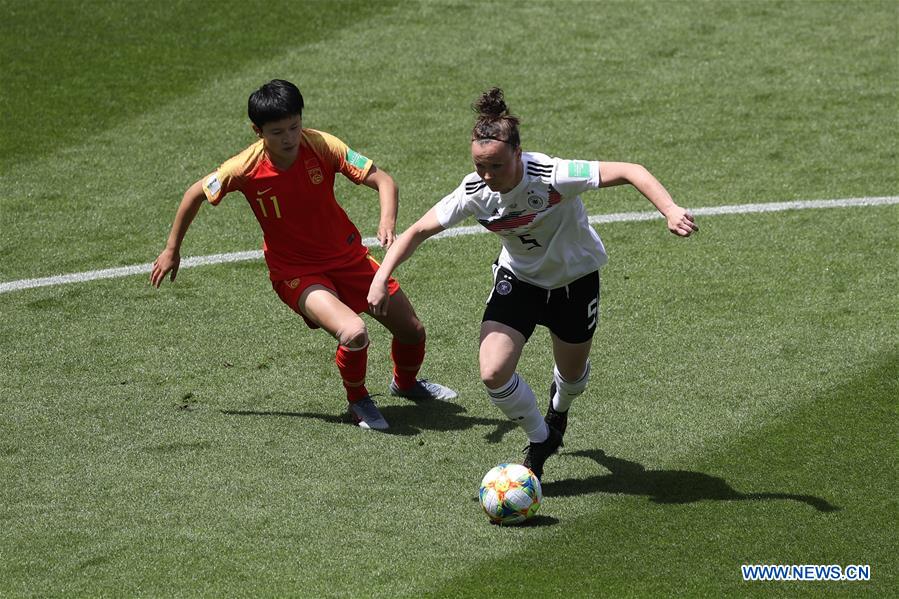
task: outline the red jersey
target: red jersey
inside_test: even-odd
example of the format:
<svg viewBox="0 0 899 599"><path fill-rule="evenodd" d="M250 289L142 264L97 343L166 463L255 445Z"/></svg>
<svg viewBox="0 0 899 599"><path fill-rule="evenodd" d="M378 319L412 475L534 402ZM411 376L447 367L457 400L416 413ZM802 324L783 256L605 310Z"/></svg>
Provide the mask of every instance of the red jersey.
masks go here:
<svg viewBox="0 0 899 599"><path fill-rule="evenodd" d="M226 161L203 181L203 189L208 201L216 206L228 192L240 191L247 199L263 231L263 249L271 280L280 281L343 267L366 255L368 251L362 243L360 233L337 202L334 193L335 174L339 172L356 184L360 184L370 172L372 161L349 148L344 142L327 133L303 128L297 157L287 170L280 170L266 157L262 139Z"/></svg>

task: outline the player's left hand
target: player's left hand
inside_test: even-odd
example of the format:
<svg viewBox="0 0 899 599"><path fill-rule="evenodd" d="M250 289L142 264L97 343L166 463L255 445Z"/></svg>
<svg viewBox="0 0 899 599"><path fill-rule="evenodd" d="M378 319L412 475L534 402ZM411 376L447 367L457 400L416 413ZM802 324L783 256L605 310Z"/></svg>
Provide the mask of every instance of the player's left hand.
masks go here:
<svg viewBox="0 0 899 599"><path fill-rule="evenodd" d="M678 236L687 237L699 230L699 226L695 224L693 215L683 208L676 206L666 214L667 225L670 232Z"/></svg>

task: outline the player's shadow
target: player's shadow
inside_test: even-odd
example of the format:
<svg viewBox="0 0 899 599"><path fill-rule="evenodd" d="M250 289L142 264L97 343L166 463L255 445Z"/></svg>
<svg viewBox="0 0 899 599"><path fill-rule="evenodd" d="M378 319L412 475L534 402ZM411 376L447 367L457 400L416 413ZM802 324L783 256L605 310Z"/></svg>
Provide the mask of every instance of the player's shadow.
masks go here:
<svg viewBox="0 0 899 599"><path fill-rule="evenodd" d="M562 455L587 457L608 470L609 474L593 476L585 479L568 479L543 483L543 491L546 496L570 496L601 492L617 494L646 495L653 503L668 504L680 504L708 500L726 501L791 500L805 503L822 512L838 511L840 508L817 496L780 493L742 493L737 491L721 478L697 472L673 470L648 470L638 463L607 455L601 450L585 450L568 453Z"/></svg>
<svg viewBox="0 0 899 599"><path fill-rule="evenodd" d="M456 403L436 400L417 402L410 402L400 405L380 405L379 409L391 426L384 433L403 436L416 436L424 430L441 431L452 431L467 430L477 426L487 426L493 429L483 436L488 443L500 443L506 434L516 428L515 424L509 420L467 416L464 407ZM233 410L221 410L222 414L244 416L265 416L310 418L333 424L355 425L347 413L339 414L330 414L307 412Z"/></svg>

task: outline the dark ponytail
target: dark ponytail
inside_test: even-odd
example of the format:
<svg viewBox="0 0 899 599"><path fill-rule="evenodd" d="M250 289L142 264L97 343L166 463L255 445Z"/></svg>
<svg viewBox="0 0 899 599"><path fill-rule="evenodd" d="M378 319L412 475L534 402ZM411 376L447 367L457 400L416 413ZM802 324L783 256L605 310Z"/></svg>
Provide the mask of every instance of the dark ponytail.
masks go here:
<svg viewBox="0 0 899 599"><path fill-rule="evenodd" d="M511 115L505 102L503 92L500 88L494 87L482 94L472 106L473 110L479 114L472 132L472 141L481 141L485 142L491 140L509 143L513 149L520 147L520 139L518 127L520 121L518 117Z"/></svg>

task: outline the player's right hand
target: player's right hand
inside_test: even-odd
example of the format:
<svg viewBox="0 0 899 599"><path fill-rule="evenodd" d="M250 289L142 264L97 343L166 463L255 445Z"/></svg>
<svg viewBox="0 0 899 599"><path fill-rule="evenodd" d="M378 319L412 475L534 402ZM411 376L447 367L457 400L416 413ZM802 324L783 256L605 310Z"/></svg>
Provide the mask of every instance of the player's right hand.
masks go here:
<svg viewBox="0 0 899 599"><path fill-rule="evenodd" d="M180 253L176 250L165 249L157 258L153 263L150 280L151 284L158 289L166 274L170 274L170 281L174 281L176 277L180 264Z"/></svg>

